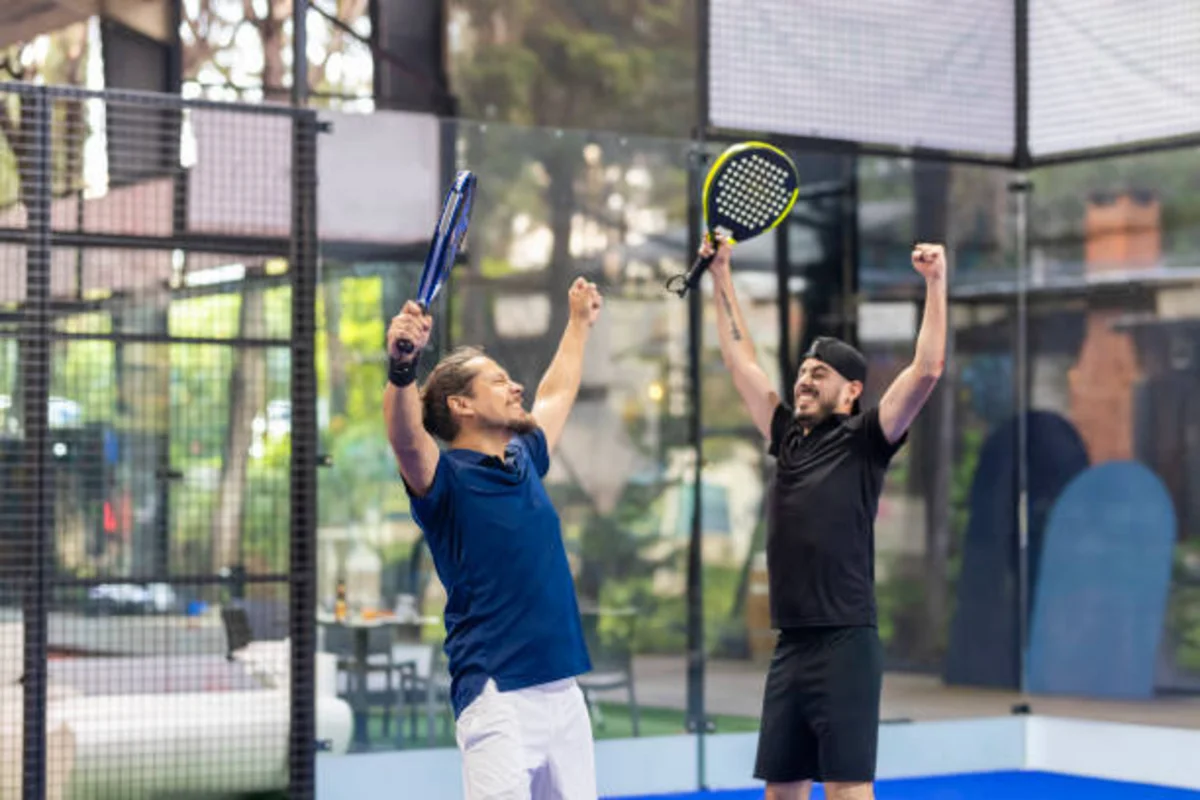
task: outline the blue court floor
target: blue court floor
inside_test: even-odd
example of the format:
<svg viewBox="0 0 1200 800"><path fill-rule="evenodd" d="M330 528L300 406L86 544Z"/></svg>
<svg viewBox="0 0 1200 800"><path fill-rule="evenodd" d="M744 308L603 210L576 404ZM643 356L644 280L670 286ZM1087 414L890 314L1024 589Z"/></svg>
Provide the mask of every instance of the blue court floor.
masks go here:
<svg viewBox="0 0 1200 800"><path fill-rule="evenodd" d="M1195 791L1036 772L997 772L979 774L890 780L877 782L875 793L877 800L1200 800L1200 792ZM620 798L622 800L761 800L764 791L757 789ZM818 786L812 796L813 800L825 797Z"/></svg>

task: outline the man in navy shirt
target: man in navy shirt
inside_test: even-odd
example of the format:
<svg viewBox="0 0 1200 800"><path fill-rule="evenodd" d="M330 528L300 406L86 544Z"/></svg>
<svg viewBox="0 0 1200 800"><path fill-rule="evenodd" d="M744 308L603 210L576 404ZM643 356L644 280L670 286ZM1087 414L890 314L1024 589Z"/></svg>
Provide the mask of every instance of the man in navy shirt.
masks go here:
<svg viewBox="0 0 1200 800"><path fill-rule="evenodd" d="M419 393L414 382L415 363L430 334L433 320L411 301L392 321L386 338L391 366L383 404L388 433L416 520L423 531L448 599L444 614L457 743L462 754L465 800L593 800L597 797L591 727L584 699L574 677L591 669L558 516L541 482L579 390L585 345L603 302L596 287L580 278L569 289L570 318L556 354L539 385L531 412L523 407L523 388L479 348L459 348L435 366ZM415 344L412 354L402 354L396 344L403 339Z"/></svg>

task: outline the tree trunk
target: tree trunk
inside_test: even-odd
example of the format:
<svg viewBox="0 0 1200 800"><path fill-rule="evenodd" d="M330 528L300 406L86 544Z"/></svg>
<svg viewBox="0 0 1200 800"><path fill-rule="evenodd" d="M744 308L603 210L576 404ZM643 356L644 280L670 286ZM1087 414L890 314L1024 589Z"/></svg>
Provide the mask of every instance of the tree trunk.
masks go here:
<svg viewBox="0 0 1200 800"><path fill-rule="evenodd" d="M249 457L253 434L253 422L256 415L265 408L266 392L265 352L262 348L238 347L235 351L235 361L231 376L228 425L216 508L213 519L214 526L212 560L213 572L241 563L241 535L244 512ZM247 289L243 295L239 317L239 335L244 338L263 337L265 328L263 291Z"/></svg>
<svg viewBox="0 0 1200 800"><path fill-rule="evenodd" d="M346 350L340 336L340 321L342 313L341 293L342 279L340 275L328 273L321 286L324 298L327 369L330 403L329 412L331 419L345 414L347 405L347 359Z"/></svg>
<svg viewBox="0 0 1200 800"><path fill-rule="evenodd" d="M268 14L266 18L257 18L257 27L261 38L264 62L262 75L264 100L270 102L288 102L290 93L284 82L287 71L284 64L284 49L286 45L283 34L283 23L291 14L291 1L285 3L268 0L267 6Z"/></svg>
<svg viewBox="0 0 1200 800"><path fill-rule="evenodd" d="M225 447L216 509L213 520L212 566L214 571L242 563L241 535L244 512L249 453L253 435L253 422L256 414L265 408L265 354L261 348L234 348L235 360L231 378L231 389ZM288 15L291 4L272 1L267 2L267 17L254 17L251 3L245 2L247 19L253 19L261 40L264 62L262 77L265 101L278 100L287 94L282 85L286 71L283 60L283 21ZM239 317L239 337L258 338L265 334L264 299L261 290L244 286Z"/></svg>

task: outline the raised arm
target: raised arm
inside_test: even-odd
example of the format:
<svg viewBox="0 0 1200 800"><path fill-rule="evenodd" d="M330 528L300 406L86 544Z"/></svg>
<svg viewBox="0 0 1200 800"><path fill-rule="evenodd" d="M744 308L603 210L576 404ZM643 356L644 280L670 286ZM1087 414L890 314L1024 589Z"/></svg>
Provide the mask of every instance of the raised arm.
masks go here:
<svg viewBox="0 0 1200 800"><path fill-rule="evenodd" d="M734 291L730 268L731 245L722 242L709 269L713 281L718 337L723 360L730 372L735 386L755 425L766 439L770 439L772 417L781 399L770 379L757 362L757 356ZM701 253L706 255L712 252L712 246L706 238L700 249Z"/></svg>
<svg viewBox="0 0 1200 800"><path fill-rule="evenodd" d="M539 384L531 413L546 437L547 451L553 451L561 435L578 393L581 381L585 347L602 305L602 299L595 285L578 277L569 290L570 317L555 356Z"/></svg>
<svg viewBox="0 0 1200 800"><path fill-rule="evenodd" d="M424 314L416 303L410 301L391 322L387 336L387 349L390 361L389 381L384 391L383 406L388 439L397 460L401 475L415 496L424 496L432 485L440 452L432 436L424 429L422 404L415 380L415 365L421 351L427 345L432 325L432 318ZM412 341L415 346L411 354L401 355L396 344L401 339Z"/></svg>
<svg viewBox="0 0 1200 800"><path fill-rule="evenodd" d="M879 422L885 436L891 444L897 442L908 429L930 396L942 373L944 366L947 317L947 273L945 253L943 245L917 244L912 254L913 267L926 279L926 295L923 317L917 339L913 361L895 379L884 394L879 407Z"/></svg>

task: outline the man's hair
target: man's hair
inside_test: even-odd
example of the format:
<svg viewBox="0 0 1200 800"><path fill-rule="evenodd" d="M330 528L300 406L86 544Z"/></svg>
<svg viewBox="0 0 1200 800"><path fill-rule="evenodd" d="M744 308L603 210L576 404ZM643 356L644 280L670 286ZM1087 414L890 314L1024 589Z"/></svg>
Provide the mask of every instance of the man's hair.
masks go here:
<svg viewBox="0 0 1200 800"><path fill-rule="evenodd" d="M450 411L448 399L456 395L471 395L471 384L478 373L478 368L468 366L468 362L485 354L481 347L460 346L443 358L432 370L421 391L424 427L430 434L446 442L450 442L458 435L460 426Z"/></svg>

